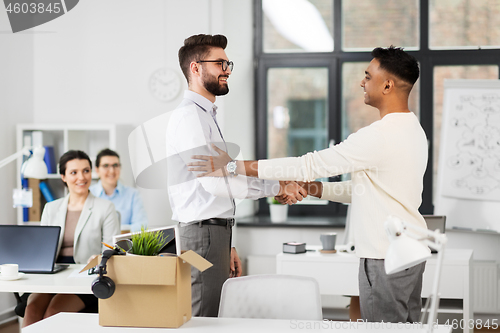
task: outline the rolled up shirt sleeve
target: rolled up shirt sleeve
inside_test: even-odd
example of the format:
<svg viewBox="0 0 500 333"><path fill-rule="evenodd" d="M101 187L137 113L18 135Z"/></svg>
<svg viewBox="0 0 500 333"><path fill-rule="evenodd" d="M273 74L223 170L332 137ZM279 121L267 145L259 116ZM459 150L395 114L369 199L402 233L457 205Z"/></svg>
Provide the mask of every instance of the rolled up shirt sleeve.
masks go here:
<svg viewBox="0 0 500 333"><path fill-rule="evenodd" d="M251 199L255 200L263 197L276 196L279 192L279 182L275 180L264 180L251 177L239 176L234 177L229 175L225 180L224 177L202 177L197 179L205 190L215 196L228 197L232 196L233 198L240 199Z"/></svg>
<svg viewBox="0 0 500 333"><path fill-rule="evenodd" d="M351 181L344 181L342 182L322 182L323 187L323 191L320 199L328 200L330 201L342 203L351 203L352 185Z"/></svg>

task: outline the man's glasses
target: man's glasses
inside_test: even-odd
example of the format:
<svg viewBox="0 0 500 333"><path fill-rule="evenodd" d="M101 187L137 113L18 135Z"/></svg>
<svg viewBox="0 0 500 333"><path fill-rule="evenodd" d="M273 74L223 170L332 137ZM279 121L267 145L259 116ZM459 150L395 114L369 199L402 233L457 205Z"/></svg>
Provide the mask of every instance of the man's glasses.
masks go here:
<svg viewBox="0 0 500 333"><path fill-rule="evenodd" d="M113 164L101 164L100 168L101 166L103 169L107 169L112 168L116 169L121 167L121 164L117 163Z"/></svg>
<svg viewBox="0 0 500 333"><path fill-rule="evenodd" d="M223 71L226 71L229 67L230 71L233 71L234 64L232 61L222 60L200 60L202 61L197 61L197 63L209 62L218 63L221 65Z"/></svg>

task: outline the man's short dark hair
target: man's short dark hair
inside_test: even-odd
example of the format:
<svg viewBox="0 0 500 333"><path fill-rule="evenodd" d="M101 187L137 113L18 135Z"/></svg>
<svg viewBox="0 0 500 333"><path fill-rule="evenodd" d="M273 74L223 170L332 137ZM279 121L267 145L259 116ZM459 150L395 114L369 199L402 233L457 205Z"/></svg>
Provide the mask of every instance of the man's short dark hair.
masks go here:
<svg viewBox="0 0 500 333"><path fill-rule="evenodd" d="M105 148L99 152L96 158L96 167L99 167L101 158L107 156L113 156L118 158L119 160L119 156L118 153L108 148Z"/></svg>
<svg viewBox="0 0 500 333"><path fill-rule="evenodd" d="M180 67L189 85L190 63L194 61L199 61L206 57L210 51L210 47L217 47L225 49L227 45L227 38L223 35L212 35L200 34L198 35L194 35L184 40L184 44L179 50L178 54Z"/></svg>
<svg viewBox="0 0 500 333"><path fill-rule="evenodd" d="M378 60L382 69L402 80L412 85L416 82L419 77L419 67L416 58L412 56L398 47L391 46L388 48L375 48L372 52L372 57Z"/></svg>

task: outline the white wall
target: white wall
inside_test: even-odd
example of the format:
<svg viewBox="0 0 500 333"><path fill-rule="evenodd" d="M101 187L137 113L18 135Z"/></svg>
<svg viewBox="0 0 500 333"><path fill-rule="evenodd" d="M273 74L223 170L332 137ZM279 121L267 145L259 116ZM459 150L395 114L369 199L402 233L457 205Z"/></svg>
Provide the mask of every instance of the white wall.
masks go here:
<svg viewBox="0 0 500 333"><path fill-rule="evenodd" d="M241 151L245 159L251 159L255 158L255 128L254 121L255 117L254 100L254 78L253 55L253 0L238 1L224 0L224 23L226 28L224 32L228 39L227 55L235 64L234 70L231 80L230 91L225 101L225 113L224 118L225 122L224 133L226 140L237 144L241 147ZM239 204L236 212L236 216L248 216L254 214L256 207L256 201L246 200Z"/></svg>
<svg viewBox="0 0 500 333"><path fill-rule="evenodd" d="M177 51L187 36L200 33L222 33L228 36L229 42L226 52L235 65L230 81L230 94L217 100L221 110L219 119L227 141L239 143L246 158L254 158L254 145L253 54L253 6L251 0L150 0L146 2L133 0L84 0L64 16L24 33L11 34L6 13L0 10L0 130L0 159L15 152L15 125L19 123L58 123L85 122L114 123L118 125L118 150L122 155L124 183L133 184L127 149L127 137L131 130L145 121L173 109L180 102L182 94L169 104L158 101L148 92L148 77L158 68L165 66L175 69L181 75L177 60ZM451 232L449 246L475 249L475 259L499 261L499 235L465 234ZM0 203L1 223L15 223L15 212L12 206L12 190L15 186L15 162L0 171ZM166 190L141 190L152 225L168 224L171 216ZM241 235L239 239L242 255L274 255L281 240L270 236L258 241L260 248L254 249L245 239L254 237L251 231L240 228ZM249 215L255 207L253 202L247 201L237 207L238 216ZM290 230L282 235L293 236L298 230Z"/></svg>
<svg viewBox="0 0 500 333"><path fill-rule="evenodd" d="M16 152L15 125L20 122L31 122L33 118L33 82L34 36L31 32L17 35L9 33L10 27L6 12L0 10L0 118L0 161ZM5 224L15 223L16 213L12 206L12 191L16 184L16 163L13 162L0 170L0 208L1 218L0 223Z"/></svg>
<svg viewBox="0 0 500 333"><path fill-rule="evenodd" d="M117 149L122 156L123 164L122 179L125 184L133 185L133 181L128 154L127 138L130 131L149 119L173 109L182 100L182 93L174 100L167 103L156 100L148 90L148 79L156 69L167 66L173 69L182 77L183 87L187 87L178 65L177 52L186 37L201 33L224 33L229 39L227 54L235 63L235 71L230 80L231 94L218 98L220 124L226 134L226 140L240 143L252 158L254 147L253 124L252 13L252 1L208 0L187 0L177 1L149 0L146 6L144 2L129 0L88 0L79 2L75 8L62 17L35 28L24 34L1 34L1 42L9 52L2 52L3 62L0 67L8 72L1 77L12 77L12 82L2 80L2 121L0 125L2 142L0 149L0 158L15 152L14 132L16 123L62 123L85 122L114 123L118 125ZM151 225L162 225L170 222L171 213L166 190L142 190ZM1 171L12 176L0 179L6 186L1 187L2 205L9 211L10 221L14 221L14 213L8 201L11 189L15 186L14 163L9 168ZM253 212L254 203L244 203L238 210L239 214L247 215ZM6 16L3 12L2 27L6 32L9 28ZM14 66L5 65L13 62Z"/></svg>
<svg viewBox="0 0 500 333"><path fill-rule="evenodd" d="M173 101L166 103L156 100L148 90L148 78L157 69L165 66L176 70L187 88L178 64L177 53L185 38L198 33L224 33L229 39L227 54L235 63L235 70L230 79L231 94L218 99L220 123L228 141L239 142L251 158L254 150L253 124L252 0L150 0L146 2L133 0L84 0L62 17L25 32L12 34L6 12L0 12L0 159L15 153L15 126L19 123L117 123L117 150L121 154L123 163L122 180L129 185L134 185L128 155L127 137L130 131L151 118L174 109L182 98L182 93ZM171 213L166 190L149 190L141 189L151 225L170 224ZM16 185L14 162L0 171L0 201L1 223L16 223L16 213L12 206L12 190ZM248 215L253 211L253 201L239 206L238 213ZM3 301L11 304L12 300L0 294L0 313L4 307Z"/></svg>

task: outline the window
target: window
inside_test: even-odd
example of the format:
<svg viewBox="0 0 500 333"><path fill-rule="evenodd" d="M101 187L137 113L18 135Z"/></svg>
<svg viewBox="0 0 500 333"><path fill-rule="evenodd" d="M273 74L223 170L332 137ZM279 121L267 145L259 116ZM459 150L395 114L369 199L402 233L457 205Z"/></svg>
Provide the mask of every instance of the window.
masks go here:
<svg viewBox="0 0 500 333"><path fill-rule="evenodd" d="M407 50L414 49L418 49L419 41L419 4L418 0L373 0L369 1L351 0L343 0L342 5L342 49L345 51L354 51L359 50L370 51L374 48L380 46L388 46L392 44L403 47Z"/></svg>
<svg viewBox="0 0 500 333"><path fill-rule="evenodd" d="M331 0L289 0L285 1L279 0L262 0L263 24L263 46L265 52L326 52L333 51L333 6Z"/></svg>
<svg viewBox="0 0 500 333"><path fill-rule="evenodd" d="M420 211L425 214L433 214L434 169L438 161L441 111L442 85L444 78L499 78L500 50L500 2L492 0L288 0L255 0L255 40L256 80L257 158L297 156L309 151L325 148L330 144L342 141L349 135L379 119L377 110L364 104L360 82L371 58L371 51L374 47L394 45L403 47L420 62L421 75L410 95L409 107L419 118L429 140L429 166L425 174L423 200ZM316 204L290 206L290 215L345 215L345 206L333 203L324 205ZM261 201L260 211L264 212L268 209L265 201Z"/></svg>
<svg viewBox="0 0 500 333"><path fill-rule="evenodd" d="M320 150L327 147L328 138L326 125L328 117L327 109L328 95L328 70L324 68L273 68L268 71L267 88L268 86L267 133L268 137L267 158L275 158L291 156L298 156L314 150Z"/></svg>
<svg viewBox="0 0 500 333"><path fill-rule="evenodd" d="M500 2L496 0L431 0L429 9L430 29L429 40L431 49L436 49L499 48L500 42Z"/></svg>

